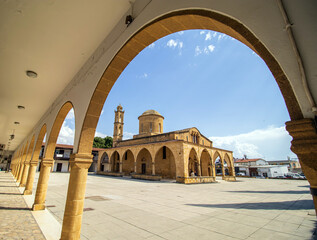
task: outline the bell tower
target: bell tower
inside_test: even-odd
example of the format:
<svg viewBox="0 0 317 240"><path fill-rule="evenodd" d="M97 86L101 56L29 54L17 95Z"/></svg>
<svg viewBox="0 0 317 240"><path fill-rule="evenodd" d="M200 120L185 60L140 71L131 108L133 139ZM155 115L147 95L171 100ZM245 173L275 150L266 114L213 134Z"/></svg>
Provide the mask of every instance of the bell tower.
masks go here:
<svg viewBox="0 0 317 240"><path fill-rule="evenodd" d="M117 107L117 109L115 112L114 128L113 135L113 147L116 147L117 143L121 141L122 141L123 133L123 128L124 122L123 124L124 115L124 111L121 110L123 109L120 103Z"/></svg>

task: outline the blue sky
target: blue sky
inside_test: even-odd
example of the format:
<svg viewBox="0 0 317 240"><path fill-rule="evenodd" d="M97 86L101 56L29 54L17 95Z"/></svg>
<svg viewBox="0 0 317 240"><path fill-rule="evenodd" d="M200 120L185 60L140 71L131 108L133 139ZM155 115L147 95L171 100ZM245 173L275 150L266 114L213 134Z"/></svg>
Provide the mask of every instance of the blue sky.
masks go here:
<svg viewBox="0 0 317 240"><path fill-rule="evenodd" d="M113 87L105 103L98 125L96 135L103 136L113 134L114 109L120 103L125 110L124 129L124 138L129 138L138 133L138 116L148 109L153 109L159 112L165 117L164 124L164 132L182 129L190 127L197 127L202 134L214 141L214 146L234 150L234 157L242 157L245 153L249 158L260 157L268 160L279 159L284 159L288 156L295 157L289 149L291 140L284 128L284 123L290 119L282 96L274 78L262 59L244 44L226 35L212 31L200 30L190 30L169 35L155 42L145 49L129 64ZM58 142L72 144L73 140L74 124L73 113L71 112L65 121Z"/></svg>

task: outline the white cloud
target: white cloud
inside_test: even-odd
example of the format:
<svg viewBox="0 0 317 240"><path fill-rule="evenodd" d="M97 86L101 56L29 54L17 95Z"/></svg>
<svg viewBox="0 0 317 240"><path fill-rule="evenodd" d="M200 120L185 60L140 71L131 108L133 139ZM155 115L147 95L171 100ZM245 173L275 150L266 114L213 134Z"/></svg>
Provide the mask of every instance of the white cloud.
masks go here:
<svg viewBox="0 0 317 240"><path fill-rule="evenodd" d="M57 141L57 143L62 144L66 144L73 145L74 141L75 130L71 128L64 122L61 128Z"/></svg>
<svg viewBox="0 0 317 240"><path fill-rule="evenodd" d="M95 137L99 137L104 138L108 136L109 135L99 132L96 131L95 134L94 138Z"/></svg>
<svg viewBox="0 0 317 240"><path fill-rule="evenodd" d="M167 42L167 46L174 49L177 47L180 49L183 47L183 42L177 39L176 40L172 39L171 39Z"/></svg>
<svg viewBox="0 0 317 240"><path fill-rule="evenodd" d="M145 72L143 75L144 78L147 78L148 76L147 72L146 74Z"/></svg>
<svg viewBox="0 0 317 240"><path fill-rule="evenodd" d="M267 160L272 160L285 159L289 156L292 157L297 157L290 150L290 144L291 138L285 129L285 127L272 127L272 126L265 129L261 129L255 130L251 132L237 135L222 137L209 137L213 142L213 146L230 150L232 150L235 157L241 158L245 154L250 158L258 158L256 157L264 158Z"/></svg>
<svg viewBox="0 0 317 240"><path fill-rule="evenodd" d="M182 31L178 32L179 35L183 35L184 33L184 31Z"/></svg>
<svg viewBox="0 0 317 240"><path fill-rule="evenodd" d="M153 48L155 47L155 43L153 43L148 46L148 47L152 49Z"/></svg>
<svg viewBox="0 0 317 240"><path fill-rule="evenodd" d="M207 40L211 40L212 37L211 32L208 32L205 37L206 42Z"/></svg>
<svg viewBox="0 0 317 240"><path fill-rule="evenodd" d="M200 31L200 35L206 34L205 33L205 31Z"/></svg>
<svg viewBox="0 0 317 240"><path fill-rule="evenodd" d="M197 56L201 54L202 52L202 51L199 46L196 46L195 49L195 56Z"/></svg>
<svg viewBox="0 0 317 240"><path fill-rule="evenodd" d="M209 45L208 46L203 48L202 50L200 47L201 46L196 46L195 49L195 56L197 56L203 53L206 54L208 54L214 51L215 47L215 46L211 44Z"/></svg>
<svg viewBox="0 0 317 240"><path fill-rule="evenodd" d="M212 45L208 45L207 47L209 51L209 52L213 52L215 48L215 46L211 44Z"/></svg>
<svg viewBox="0 0 317 240"><path fill-rule="evenodd" d="M68 120L73 119L75 118L74 112L74 109L72 108L69 112L66 117L66 119L70 119Z"/></svg>
<svg viewBox="0 0 317 240"><path fill-rule="evenodd" d="M132 136L136 134L128 132L123 132L123 140L131 139L134 137Z"/></svg>
<svg viewBox="0 0 317 240"><path fill-rule="evenodd" d="M100 115L103 115L104 111L105 110L102 110Z"/></svg>

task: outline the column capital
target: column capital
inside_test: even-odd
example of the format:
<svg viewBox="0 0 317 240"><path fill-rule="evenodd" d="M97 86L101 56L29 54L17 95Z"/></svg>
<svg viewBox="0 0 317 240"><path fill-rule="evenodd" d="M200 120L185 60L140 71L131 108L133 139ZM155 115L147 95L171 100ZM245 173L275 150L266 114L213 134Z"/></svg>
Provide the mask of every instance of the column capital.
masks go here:
<svg viewBox="0 0 317 240"><path fill-rule="evenodd" d="M47 158L43 158L41 162L42 166L51 167L52 167L54 163L54 159Z"/></svg>
<svg viewBox="0 0 317 240"><path fill-rule="evenodd" d="M286 122L286 129L293 138L292 143L291 149L294 153L299 154L309 154L314 152L317 153L317 138L316 125L313 119L300 119L302 120L298 120Z"/></svg>
<svg viewBox="0 0 317 240"><path fill-rule="evenodd" d="M38 165L38 161L35 161L31 160L30 162L30 166L37 166Z"/></svg>
<svg viewBox="0 0 317 240"><path fill-rule="evenodd" d="M93 155L91 154L81 154L75 153L77 154L71 154L69 163L70 163L71 168L75 168L88 169L93 161Z"/></svg>

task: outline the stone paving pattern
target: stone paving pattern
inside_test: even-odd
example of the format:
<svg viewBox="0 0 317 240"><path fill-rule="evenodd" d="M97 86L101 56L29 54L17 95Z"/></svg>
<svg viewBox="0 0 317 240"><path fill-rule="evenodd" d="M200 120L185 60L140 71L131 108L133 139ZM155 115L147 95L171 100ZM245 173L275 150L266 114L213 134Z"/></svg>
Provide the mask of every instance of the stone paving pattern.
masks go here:
<svg viewBox="0 0 317 240"><path fill-rule="evenodd" d="M45 239L29 208L27 206L11 174L11 173L0 172L0 239L11 240L23 240L38 240Z"/></svg>
<svg viewBox="0 0 317 240"><path fill-rule="evenodd" d="M158 182L145 181L133 179L92 175L88 175L85 205L86 210L83 216L82 231L81 239L172 239L191 239L247 239L251 240L258 239L316 239L316 216L314 210L308 182L301 180L286 180L238 178L238 182L226 182L217 178L218 183L190 185L178 184L166 181ZM51 173L49 183L46 204L61 224L63 218L69 173Z"/></svg>

